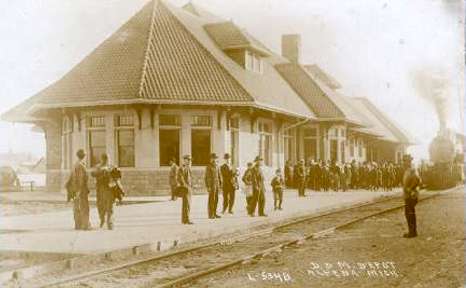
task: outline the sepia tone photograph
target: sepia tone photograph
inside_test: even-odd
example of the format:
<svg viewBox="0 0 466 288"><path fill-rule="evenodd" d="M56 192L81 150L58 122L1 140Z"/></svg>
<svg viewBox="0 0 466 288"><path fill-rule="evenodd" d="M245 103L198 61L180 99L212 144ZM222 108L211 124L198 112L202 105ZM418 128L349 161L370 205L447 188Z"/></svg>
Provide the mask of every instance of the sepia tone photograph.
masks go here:
<svg viewBox="0 0 466 288"><path fill-rule="evenodd" d="M461 0L77 0L0 0L0 101L0 287L19 288L124 287L185 288L351 287L465 288L465 161L464 157L465 31L465 2Z"/></svg>

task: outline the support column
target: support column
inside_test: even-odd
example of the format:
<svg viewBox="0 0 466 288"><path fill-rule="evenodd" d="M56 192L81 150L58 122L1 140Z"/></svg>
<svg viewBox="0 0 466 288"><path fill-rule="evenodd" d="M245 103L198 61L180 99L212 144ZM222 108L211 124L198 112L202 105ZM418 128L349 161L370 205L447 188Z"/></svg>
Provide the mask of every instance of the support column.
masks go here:
<svg viewBox="0 0 466 288"><path fill-rule="evenodd" d="M227 128L227 119L225 111L217 110L213 118L217 121L213 121L213 127L212 131L213 137L212 141L213 143L212 148L212 152L217 154L220 158L226 153L230 153L230 141Z"/></svg>
<svg viewBox="0 0 466 288"><path fill-rule="evenodd" d="M58 192L62 189L61 172L62 148L61 127L61 123L59 119L54 119L53 122L49 122L42 126L45 133L46 145L46 167L47 171L46 176L46 183L47 191L52 192Z"/></svg>

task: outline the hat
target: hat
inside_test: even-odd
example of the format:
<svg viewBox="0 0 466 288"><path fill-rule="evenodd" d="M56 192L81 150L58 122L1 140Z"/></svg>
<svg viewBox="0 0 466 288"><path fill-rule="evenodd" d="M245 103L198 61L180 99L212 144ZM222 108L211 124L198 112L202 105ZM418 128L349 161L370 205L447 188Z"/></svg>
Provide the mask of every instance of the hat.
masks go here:
<svg viewBox="0 0 466 288"><path fill-rule="evenodd" d="M256 162L261 161L264 159L260 156L256 156L254 161Z"/></svg>
<svg viewBox="0 0 466 288"><path fill-rule="evenodd" d="M225 153L224 155L224 159L230 159L230 154L229 153Z"/></svg>
<svg viewBox="0 0 466 288"><path fill-rule="evenodd" d="M299 160L299 163L305 163L304 159L300 159L302 160Z"/></svg>
<svg viewBox="0 0 466 288"><path fill-rule="evenodd" d="M79 149L76 154L78 158L82 159L83 158L84 158L86 154L84 150L83 149Z"/></svg>
<svg viewBox="0 0 466 288"><path fill-rule="evenodd" d="M190 160L191 160L191 156L189 155L185 155L184 154L183 159Z"/></svg>
<svg viewBox="0 0 466 288"><path fill-rule="evenodd" d="M217 153L211 153L210 158L211 159L216 159L219 157L215 154Z"/></svg>
<svg viewBox="0 0 466 288"><path fill-rule="evenodd" d="M275 173L281 173L281 169L277 169L276 168Z"/></svg>

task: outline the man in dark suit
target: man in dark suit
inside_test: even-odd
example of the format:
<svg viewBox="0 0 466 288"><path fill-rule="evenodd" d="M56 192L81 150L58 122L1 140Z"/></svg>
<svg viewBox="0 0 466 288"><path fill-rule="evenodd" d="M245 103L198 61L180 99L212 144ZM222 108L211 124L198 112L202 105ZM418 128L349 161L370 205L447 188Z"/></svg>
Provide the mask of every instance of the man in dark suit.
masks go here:
<svg viewBox="0 0 466 288"><path fill-rule="evenodd" d="M74 166L72 172L70 176L70 188L73 192L74 196L73 203L73 208L75 224L75 230L91 230L91 226L89 218L89 204L88 197L89 193L88 182L88 176L85 162L85 158L86 154L83 149L78 149L77 154L78 160Z"/></svg>
<svg viewBox="0 0 466 288"><path fill-rule="evenodd" d="M212 153L210 159L211 157L211 162L206 166L205 175L205 183L208 194L208 215L209 219L221 218L217 214L218 196L220 188L222 184L222 176L219 168L217 162L217 155L214 153Z"/></svg>
<svg viewBox="0 0 466 288"><path fill-rule="evenodd" d="M113 229L113 205L115 200L114 195L112 191L110 186L111 176L110 172L112 168L109 163L108 155L104 152L101 156L101 159L95 170L90 174L96 178L96 199L99 217L100 219L100 227L102 228L106 220L108 229L111 230Z"/></svg>
<svg viewBox="0 0 466 288"><path fill-rule="evenodd" d="M407 221L408 227L408 232L402 236L406 238L410 238L417 237L417 231L416 218L415 207L418 201L418 189L421 184L420 178L415 169L412 165L412 158L410 155L406 155L403 160L405 168L406 169L403 176L403 194L405 205L405 216Z"/></svg>
<svg viewBox="0 0 466 288"><path fill-rule="evenodd" d="M302 158L299 162L299 166L298 164L296 171L296 175L298 188L298 193L299 197L303 197L305 196L306 180L306 170L305 163L303 159Z"/></svg>
<svg viewBox="0 0 466 288"><path fill-rule="evenodd" d="M186 154L183 158L184 163L178 170L177 174L178 190L180 187L184 188L186 193L182 197L182 224L193 224L189 218L191 200L192 190L192 183L191 160L191 156Z"/></svg>
<svg viewBox="0 0 466 288"><path fill-rule="evenodd" d="M230 156L227 152L224 156L225 163L221 166L222 183L223 193L223 214L227 211L231 214L233 214L233 208L235 197L235 190L234 185L233 172L230 161Z"/></svg>
<svg viewBox="0 0 466 288"><path fill-rule="evenodd" d="M251 216L254 216L255 210L258 205L258 215L264 217L268 216L264 213L265 203L265 194L266 190L265 185L265 178L263 172L263 159L259 155L255 159L255 165L252 171L253 187L253 199L251 205Z"/></svg>

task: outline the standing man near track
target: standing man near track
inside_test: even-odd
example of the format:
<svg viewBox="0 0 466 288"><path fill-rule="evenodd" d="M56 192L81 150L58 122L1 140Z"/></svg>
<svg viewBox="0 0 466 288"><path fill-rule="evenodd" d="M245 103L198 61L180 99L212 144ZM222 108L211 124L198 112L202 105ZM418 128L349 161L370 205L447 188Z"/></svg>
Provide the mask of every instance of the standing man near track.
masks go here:
<svg viewBox="0 0 466 288"><path fill-rule="evenodd" d="M217 214L218 196L220 189L222 185L222 177L217 162L217 155L213 152L210 157L212 161L206 166L205 175L205 183L208 194L208 218L210 219L221 218Z"/></svg>
<svg viewBox="0 0 466 288"><path fill-rule="evenodd" d="M234 181L233 177L234 173L231 166L230 155L229 153L224 154L224 159L225 163L220 167L222 177L223 199L223 215L228 209L228 213L233 214L233 208L235 197Z"/></svg>
<svg viewBox="0 0 466 288"><path fill-rule="evenodd" d="M253 199L251 205L251 212L250 216L254 216L255 211L258 206L258 215L262 217L268 217L264 212L265 206L265 194L266 190L265 185L265 177L263 171L263 158L258 155L255 159L255 165L253 169L252 179L253 189Z"/></svg>
<svg viewBox="0 0 466 288"><path fill-rule="evenodd" d="M187 225L194 224L190 220L190 215L191 198L193 185L192 184L191 158L190 154L183 157L184 164L178 169L177 175L178 189L182 188L185 192L181 195L182 201L182 224L189 224Z"/></svg>
<svg viewBox="0 0 466 288"><path fill-rule="evenodd" d="M405 216L407 221L408 227L408 233L403 234L403 237L408 238L412 238L417 236L417 231L416 218L415 207L418 201L418 189L421 183L420 178L417 173L415 168L412 165L412 157L409 155L405 155L403 160L405 167L405 171L403 177L403 193L405 205Z"/></svg>

